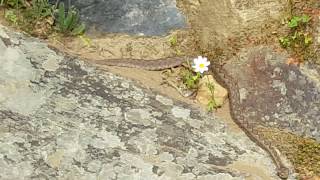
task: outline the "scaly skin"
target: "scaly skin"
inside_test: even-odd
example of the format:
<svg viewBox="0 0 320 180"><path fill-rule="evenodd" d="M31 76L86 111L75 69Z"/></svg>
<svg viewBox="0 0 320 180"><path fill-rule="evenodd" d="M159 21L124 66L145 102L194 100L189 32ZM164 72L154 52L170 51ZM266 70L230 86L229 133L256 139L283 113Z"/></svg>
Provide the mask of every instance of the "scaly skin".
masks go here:
<svg viewBox="0 0 320 180"><path fill-rule="evenodd" d="M223 71L223 68L216 68L221 66L216 64L213 69L215 76L218 80L221 83L227 88L230 95L229 97L231 114L233 119L240 128L246 133L248 137L267 152L271 157L275 164L277 168L277 172L278 176L282 179L287 179L289 175L289 170L282 162L282 161L274 147L268 142L259 137L263 135L257 131L254 131L258 125L254 123L248 121L240 115L242 113L238 113L235 117L234 111L240 112L242 111L235 109L239 107L234 104L238 104L240 99L238 84L234 80L233 82L231 77L227 78L227 73ZM148 70L162 70L170 68L179 66L186 61L192 59L185 57L174 57L170 58L166 58L154 60L125 59L99 60L95 60L94 62L99 65L118 66L126 67L137 68ZM229 90L233 89L233 91Z"/></svg>
<svg viewBox="0 0 320 180"><path fill-rule="evenodd" d="M132 59L117 59L99 60L90 60L92 63L92 61L96 64L101 65L111 66L126 67L135 68L153 71L158 71L171 68L176 67L181 65L188 60L188 58L180 57L168 57L170 58L165 58L153 60Z"/></svg>
<svg viewBox="0 0 320 180"><path fill-rule="evenodd" d="M255 131L256 127L259 127L259 125L248 121L240 113L234 114L237 112L241 112L236 104L239 104L240 97L238 89L238 84L232 80L234 78L228 76L227 74L219 64L215 64L212 69L216 79L220 83L228 90L229 94L230 108L230 112L232 117L235 122L246 134L249 138L268 153L277 167L277 171L278 175L281 179L287 179L289 175L289 170L283 163L281 159L275 149L270 142L263 140L263 135L257 131ZM92 62L98 65L125 67L136 68L154 71L158 71L179 66L186 62L191 60L193 58L187 57L171 57L167 58L163 58L154 60L132 59L118 59L98 60L94 60L90 59L89 62ZM56 48L51 46L54 50L58 50Z"/></svg>
<svg viewBox="0 0 320 180"><path fill-rule="evenodd" d="M242 112L239 105L237 106L235 105L240 103L240 96L238 84L231 76L228 76L228 74L220 64L214 64L212 70L215 76L216 80L224 86L228 90L229 94L229 99L230 113L232 118L235 122L246 134L249 138L268 153L272 159L276 166L277 170L277 175L282 179L288 179L290 173L288 168L285 166L276 150L272 145L271 142L264 140L262 133L255 129L259 129L259 124L249 121L243 117Z"/></svg>

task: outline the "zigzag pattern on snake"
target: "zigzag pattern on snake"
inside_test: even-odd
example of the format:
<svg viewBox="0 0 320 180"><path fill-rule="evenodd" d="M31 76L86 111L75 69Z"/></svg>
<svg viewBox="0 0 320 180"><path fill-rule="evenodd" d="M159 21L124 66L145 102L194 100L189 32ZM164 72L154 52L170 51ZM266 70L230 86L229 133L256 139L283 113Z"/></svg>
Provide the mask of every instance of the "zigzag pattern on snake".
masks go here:
<svg viewBox="0 0 320 180"><path fill-rule="evenodd" d="M276 151L274 147L272 147L271 143L261 139L259 132L254 130L257 125L254 123L247 121L239 113L235 114L233 112L241 112L235 104L239 104L240 97L238 89L238 84L234 81L230 81L231 77L227 78L227 73L223 71L222 65L215 64L212 69L216 79L220 83L228 90L229 94L230 108L231 114L233 119L240 128L246 133L248 137L267 152L271 157L275 164L277 168L277 172L279 177L283 179L287 179L289 175L289 169L282 163L281 159ZM176 67L187 61L187 60L192 58L176 57L166 58L154 60L127 59L123 59L99 60L94 60L95 63L100 65L115 66L138 68L148 70L161 70L169 68ZM216 68L220 66L222 68Z"/></svg>

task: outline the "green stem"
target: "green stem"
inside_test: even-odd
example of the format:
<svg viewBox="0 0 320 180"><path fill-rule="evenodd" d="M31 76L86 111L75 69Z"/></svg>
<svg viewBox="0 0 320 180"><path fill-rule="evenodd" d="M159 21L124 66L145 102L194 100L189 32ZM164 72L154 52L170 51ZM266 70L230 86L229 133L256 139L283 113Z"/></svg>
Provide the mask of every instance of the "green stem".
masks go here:
<svg viewBox="0 0 320 180"><path fill-rule="evenodd" d="M216 105L214 94L215 88L213 83L211 83L208 76L206 76L207 80L207 86L211 94L211 99L208 104L209 106L211 102L212 103L212 107L215 109L217 109L217 103ZM211 110L211 109L212 108L208 109ZM210 105L209 107L211 107Z"/></svg>

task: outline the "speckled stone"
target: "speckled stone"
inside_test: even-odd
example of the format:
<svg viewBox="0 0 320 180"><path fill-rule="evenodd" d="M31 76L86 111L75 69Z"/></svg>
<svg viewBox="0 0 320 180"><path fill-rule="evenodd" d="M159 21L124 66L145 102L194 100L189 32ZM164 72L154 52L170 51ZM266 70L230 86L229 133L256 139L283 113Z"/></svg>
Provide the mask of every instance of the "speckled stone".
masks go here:
<svg viewBox="0 0 320 180"><path fill-rule="evenodd" d="M20 45L6 46L4 50L6 53L0 55L0 170L0 179L78 179L82 180L101 179L124 179L155 180L159 179L175 180L198 179L243 179L248 175L258 179L261 173L273 179L278 179L275 173L275 166L265 152L246 137L244 133L234 132L215 115L209 115L198 109L191 108L186 105L142 88L134 82L107 72L102 72L87 64L76 59L64 57L51 50L43 43L36 39L30 38L0 26L3 31L14 41L19 41ZM255 173L244 172L236 168L228 167L237 162L246 164L260 170Z"/></svg>
<svg viewBox="0 0 320 180"><path fill-rule="evenodd" d="M176 0L101 0L72 0L70 3L80 10L81 18L87 25L88 28L93 27L102 32L123 33L146 35L164 35L173 29L177 29L186 27L186 23L185 16L176 8ZM69 0L59 0L67 5L68 5ZM51 0L51 2L56 2L56 0Z"/></svg>
<svg viewBox="0 0 320 180"><path fill-rule="evenodd" d="M242 50L238 56L242 59L235 58L223 67L228 75L227 78L231 81L237 82L238 86L230 91L239 91L240 97L239 103L233 104L240 110L234 114L237 116L243 116L247 119L258 124L263 124L269 127L274 127L287 130L299 135L311 137L316 139L320 142L320 65L306 62L299 67L294 65L288 65L286 62L288 55L284 53L278 53L267 47L261 46Z"/></svg>

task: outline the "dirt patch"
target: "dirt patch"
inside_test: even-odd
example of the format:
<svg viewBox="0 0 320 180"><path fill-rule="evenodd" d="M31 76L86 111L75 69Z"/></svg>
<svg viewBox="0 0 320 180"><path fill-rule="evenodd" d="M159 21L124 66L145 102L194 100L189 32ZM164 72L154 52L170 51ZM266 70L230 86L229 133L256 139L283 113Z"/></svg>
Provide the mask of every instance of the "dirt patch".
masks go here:
<svg viewBox="0 0 320 180"><path fill-rule="evenodd" d="M238 161L228 166L231 168L239 170L242 172L245 172L250 174L250 176L245 178L247 179L245 180L258 180L256 179L271 180L275 178L270 177L264 173L263 168L262 170L260 166L260 168L255 166L256 165L248 165L248 163L245 163Z"/></svg>
<svg viewBox="0 0 320 180"><path fill-rule="evenodd" d="M51 37L48 41L51 45L69 54L82 57L87 62L92 63L93 59L129 58L144 59L155 59L163 57L175 56L178 48L180 50L178 51L189 52L185 50L195 46L187 46L184 44L191 44L189 39L185 38L184 41L180 41L179 45L176 49L171 46L169 42L170 37L177 36L177 38L182 40L182 36L187 34L190 32L182 31L173 32L169 35L164 37L145 37L122 35L109 35L101 37L101 36L96 37L92 36L90 37L91 45L89 48L84 41L79 38L57 39L59 37ZM108 71L136 81L143 86L164 94L174 99L185 102L193 106L199 106L194 98L186 98L180 95L178 91L169 85L164 84L161 71L150 71L138 69L121 67L115 67L96 65L99 69ZM227 102L225 105L214 112L216 114L228 124L236 132L242 132L240 128L234 123L230 115L229 105Z"/></svg>

